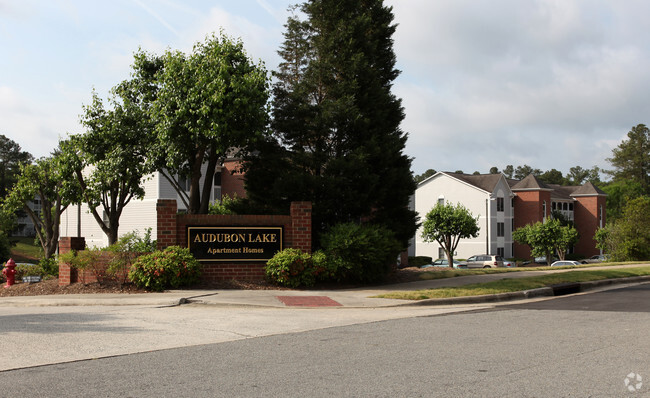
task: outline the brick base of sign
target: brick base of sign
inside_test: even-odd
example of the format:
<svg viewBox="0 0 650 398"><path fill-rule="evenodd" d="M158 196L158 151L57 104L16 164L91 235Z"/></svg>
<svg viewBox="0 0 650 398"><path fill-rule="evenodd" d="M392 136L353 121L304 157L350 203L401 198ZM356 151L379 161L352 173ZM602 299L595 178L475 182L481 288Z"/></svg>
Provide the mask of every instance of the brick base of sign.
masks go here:
<svg viewBox="0 0 650 398"><path fill-rule="evenodd" d="M312 207L311 202L291 202L290 215L207 215L177 214L177 204L175 200L160 199L157 203L157 242L159 250L175 245L188 248L187 226L198 227L244 227L279 226L283 228L283 248L296 248L311 254L312 219L311 215ZM265 261L249 262L236 261L232 262L214 262L204 261L203 266L203 279L207 282L229 280L264 280L264 274Z"/></svg>
<svg viewBox="0 0 650 398"><path fill-rule="evenodd" d="M289 215L199 215L177 214L177 205L175 200L157 200L157 248L161 250L169 246L188 247L187 226L197 227L201 226L218 227L222 226L235 227L281 226L283 231L283 248L296 248L311 254L312 219L311 214L312 207L311 202L292 202ZM265 276L264 269L266 261L251 261L215 262L203 261L203 275L204 282L212 282L228 280L241 280L256 281L263 280ZM77 282L90 283L97 282L97 267L93 270L80 271L65 263L59 263L59 285L64 286ZM59 240L59 253L61 254L74 250L85 250L85 238L63 237ZM103 257L99 260L107 266L108 260Z"/></svg>

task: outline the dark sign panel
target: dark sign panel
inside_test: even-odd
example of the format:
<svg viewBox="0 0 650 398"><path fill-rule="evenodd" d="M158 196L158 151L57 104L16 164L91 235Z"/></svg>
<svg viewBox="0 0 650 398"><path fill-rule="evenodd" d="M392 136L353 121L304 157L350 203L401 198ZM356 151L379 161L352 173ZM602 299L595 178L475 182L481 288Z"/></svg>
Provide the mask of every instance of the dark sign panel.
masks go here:
<svg viewBox="0 0 650 398"><path fill-rule="evenodd" d="M277 252L283 249L283 227L191 227L187 227L188 247L196 259L200 261L267 261Z"/></svg>

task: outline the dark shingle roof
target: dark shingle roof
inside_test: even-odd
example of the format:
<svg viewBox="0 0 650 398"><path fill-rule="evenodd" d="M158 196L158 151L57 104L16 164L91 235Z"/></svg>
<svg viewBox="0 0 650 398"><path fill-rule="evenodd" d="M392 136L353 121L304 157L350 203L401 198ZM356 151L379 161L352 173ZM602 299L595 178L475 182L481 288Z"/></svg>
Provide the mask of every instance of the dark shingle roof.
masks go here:
<svg viewBox="0 0 650 398"><path fill-rule="evenodd" d="M588 182L583 185L577 188L571 195L571 196L594 195L606 195L606 193L597 187L592 184L591 182Z"/></svg>
<svg viewBox="0 0 650 398"><path fill-rule="evenodd" d="M473 175L454 173L444 172L448 175L458 179L481 189L488 192L493 192L496 186L502 175L500 174L487 174Z"/></svg>
<svg viewBox="0 0 650 398"><path fill-rule="evenodd" d="M538 189L547 190L552 189L545 184L532 174L529 175L517 183L510 187L513 191L518 190L533 190Z"/></svg>

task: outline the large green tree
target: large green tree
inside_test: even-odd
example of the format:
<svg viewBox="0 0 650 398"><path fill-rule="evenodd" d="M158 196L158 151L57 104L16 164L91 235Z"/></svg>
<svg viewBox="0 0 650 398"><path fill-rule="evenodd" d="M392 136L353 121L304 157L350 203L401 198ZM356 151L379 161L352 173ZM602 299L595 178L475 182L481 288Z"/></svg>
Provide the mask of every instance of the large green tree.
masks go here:
<svg viewBox="0 0 650 398"><path fill-rule="evenodd" d="M218 37L214 35L195 45L191 54L168 50L161 58L141 52L137 54L134 75L149 83L141 86L155 88L152 93L152 101L148 113L153 124L156 140L149 155L154 164L174 186L187 207L189 213L208 213L213 178L221 161L234 149L243 149L264 136L268 123L268 76L263 64L254 64L247 55L240 40L234 40L222 34ZM189 179L189 194L180 184ZM201 188L201 180L206 181Z"/></svg>
<svg viewBox="0 0 650 398"><path fill-rule="evenodd" d="M437 242L445 251L448 260L449 268L453 267L453 255L461 239L466 239L472 237L477 237L479 229L478 222L478 217L475 218L467 208L460 204L455 205L451 204L436 204L427 214L423 224L422 236L426 242Z"/></svg>
<svg viewBox="0 0 650 398"><path fill-rule="evenodd" d="M120 218L125 207L134 199L144 198L144 178L153 171L148 162L152 140L151 125L138 100L139 96L123 84L113 88L108 109L94 92L92 104L85 106L80 120L86 128L86 133L71 136L68 140L60 142L61 150L60 158L63 172L75 178L81 190L81 200L87 204L91 214L107 237L109 246L118 240Z"/></svg>
<svg viewBox="0 0 650 398"><path fill-rule="evenodd" d="M19 144L4 135L0 134L0 198L3 198L15 183L20 172L20 166L29 163L33 160L33 156L29 153L22 150Z"/></svg>
<svg viewBox="0 0 650 398"><path fill-rule="evenodd" d="M35 227L37 236L41 245L45 258L51 258L55 253L58 245L59 235L59 223L61 214L71 203L79 201L80 191L76 179L63 174L65 167L60 167L58 154L52 157L39 159L33 164L21 166L21 172L17 182L7 196L3 205L4 209L13 212L21 209L28 215ZM40 202L40 209L34 209L28 205L36 199Z"/></svg>
<svg viewBox="0 0 650 398"><path fill-rule="evenodd" d="M598 243L598 247L604 250L609 255L611 260L616 261L644 261L650 259L650 196L640 196L630 201L625 208L621 218L598 230L596 237Z"/></svg>
<svg viewBox="0 0 650 398"><path fill-rule="evenodd" d="M582 185L586 182L590 182L594 184L600 183L600 167L595 166L590 169L585 169L580 166L570 167L569 173L567 174L565 184L568 185Z"/></svg>
<svg viewBox="0 0 650 398"><path fill-rule="evenodd" d="M635 182L640 184L646 194L650 194L650 130L643 124L639 124L631 129L627 134L627 139L622 141L612 152L612 156L608 160L614 168L610 173L613 177L615 181L620 180L626 180Z"/></svg>
<svg viewBox="0 0 650 398"><path fill-rule="evenodd" d="M274 135L267 146L274 154L264 154L252 159L247 176L247 189L252 201L271 203L286 209L291 200L309 200L313 202L313 223L316 236L334 224L351 221L361 222L366 220L385 225L394 232L404 247L416 229L416 214L408 209L409 197L414 192L415 184L410 170L411 160L403 152L407 136L399 127L405 115L400 100L391 92L392 84L398 75L392 37L396 29L391 8L384 6L381 0L311 0L300 4L299 15L292 15L285 26L284 42L279 52L283 59L275 75L272 130ZM285 167L270 174L268 163Z"/></svg>
<svg viewBox="0 0 650 398"><path fill-rule="evenodd" d="M514 178L519 180L523 179L529 175L530 174L537 176L541 175L542 173L540 169L535 169L528 165L522 165L524 166L519 166L515 169L514 174Z"/></svg>

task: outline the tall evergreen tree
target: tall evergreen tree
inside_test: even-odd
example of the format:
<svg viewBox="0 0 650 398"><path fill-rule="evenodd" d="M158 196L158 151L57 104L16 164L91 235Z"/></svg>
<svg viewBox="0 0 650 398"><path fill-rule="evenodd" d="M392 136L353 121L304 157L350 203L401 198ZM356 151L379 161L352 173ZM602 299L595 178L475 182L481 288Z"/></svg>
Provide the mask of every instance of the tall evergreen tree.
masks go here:
<svg viewBox="0 0 650 398"><path fill-rule="evenodd" d="M614 166L614 170L609 172L614 177L614 181L627 180L640 184L646 194L650 194L650 129L643 124L639 124L631 129L627 135L628 139L621 142L612 152L612 157L607 160Z"/></svg>
<svg viewBox="0 0 650 398"><path fill-rule="evenodd" d="M298 7L303 17L291 16L286 24L285 40L279 52L283 59L275 75L273 121L276 160L287 168L268 175L268 154L251 163L247 180L247 189L253 202L257 198L287 206L291 200L310 200L314 203L313 220L316 234L339 222L366 221L382 224L393 230L405 247L416 228L416 214L408 209L409 197L414 191L415 185L410 169L411 161L403 152L407 136L399 127L405 115L400 100L391 91L393 82L400 73L395 67L396 58L392 47L394 30L392 8L384 6L382 0L309 0ZM265 174L271 178L260 179L260 175ZM272 193L280 198L271 198Z"/></svg>

